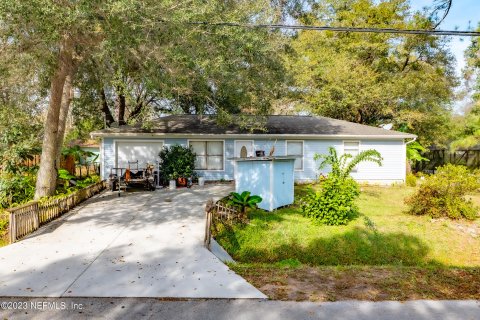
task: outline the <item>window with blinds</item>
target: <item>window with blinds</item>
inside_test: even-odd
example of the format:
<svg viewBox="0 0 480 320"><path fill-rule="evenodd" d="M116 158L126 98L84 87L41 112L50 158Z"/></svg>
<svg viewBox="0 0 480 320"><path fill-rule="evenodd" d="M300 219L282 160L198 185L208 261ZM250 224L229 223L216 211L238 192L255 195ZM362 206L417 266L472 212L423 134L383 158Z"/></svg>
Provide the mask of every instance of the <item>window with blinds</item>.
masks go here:
<svg viewBox="0 0 480 320"><path fill-rule="evenodd" d="M189 143L196 155L195 170L224 170L224 145L223 141L190 141Z"/></svg>

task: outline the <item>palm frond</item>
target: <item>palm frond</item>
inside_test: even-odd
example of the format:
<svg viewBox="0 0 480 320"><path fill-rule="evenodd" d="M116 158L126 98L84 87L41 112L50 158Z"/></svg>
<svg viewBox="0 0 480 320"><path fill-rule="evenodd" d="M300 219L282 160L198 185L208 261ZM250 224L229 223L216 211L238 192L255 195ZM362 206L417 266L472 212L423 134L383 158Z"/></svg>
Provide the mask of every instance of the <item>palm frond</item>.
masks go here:
<svg viewBox="0 0 480 320"><path fill-rule="evenodd" d="M349 154L345 154L341 157L345 157L345 159L351 159L351 160L342 165L341 175L342 179L348 177L353 170L359 163L364 162L373 162L382 167L382 162L383 158L381 156L379 152L373 149L369 149L371 150L366 150L361 152L357 155L353 157L353 156Z"/></svg>

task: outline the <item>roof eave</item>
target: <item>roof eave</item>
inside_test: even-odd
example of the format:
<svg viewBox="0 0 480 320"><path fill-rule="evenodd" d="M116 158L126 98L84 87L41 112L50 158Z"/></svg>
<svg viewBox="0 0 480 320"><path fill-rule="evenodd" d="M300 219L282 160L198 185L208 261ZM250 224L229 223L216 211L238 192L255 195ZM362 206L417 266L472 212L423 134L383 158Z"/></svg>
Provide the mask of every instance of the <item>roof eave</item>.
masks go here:
<svg viewBox="0 0 480 320"><path fill-rule="evenodd" d="M202 134L194 133L190 134L178 133L153 133L127 132L129 133L121 132L97 132L91 132L91 137L108 138L166 138L166 137L195 139L196 138L221 138L225 139L232 138L246 138L250 137L269 138L283 138L294 137L297 139L373 139L382 139L386 140L399 139L412 139L418 136L411 134L388 134L382 135L378 134L372 135L365 134L361 135L357 134L261 134L257 133L249 134Z"/></svg>

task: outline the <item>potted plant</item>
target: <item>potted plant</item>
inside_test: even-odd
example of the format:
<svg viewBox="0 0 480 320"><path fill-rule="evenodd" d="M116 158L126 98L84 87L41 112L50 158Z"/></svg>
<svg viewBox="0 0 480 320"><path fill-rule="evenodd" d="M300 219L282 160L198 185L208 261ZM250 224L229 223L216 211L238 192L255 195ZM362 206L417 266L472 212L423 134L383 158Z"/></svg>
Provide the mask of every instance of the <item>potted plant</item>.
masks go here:
<svg viewBox="0 0 480 320"><path fill-rule="evenodd" d="M169 188L171 189L175 189L176 187L176 174L174 173L169 176Z"/></svg>
<svg viewBox="0 0 480 320"><path fill-rule="evenodd" d="M181 187L185 187L187 183L187 181L185 177L178 177L176 181L178 186Z"/></svg>
<svg viewBox="0 0 480 320"><path fill-rule="evenodd" d="M167 180L172 186L172 180L176 181L178 186L187 186L187 179L195 176L194 168L196 155L191 147L187 147L179 145L171 145L173 146L163 148L159 155L161 160L161 168L160 173L162 181L166 184Z"/></svg>

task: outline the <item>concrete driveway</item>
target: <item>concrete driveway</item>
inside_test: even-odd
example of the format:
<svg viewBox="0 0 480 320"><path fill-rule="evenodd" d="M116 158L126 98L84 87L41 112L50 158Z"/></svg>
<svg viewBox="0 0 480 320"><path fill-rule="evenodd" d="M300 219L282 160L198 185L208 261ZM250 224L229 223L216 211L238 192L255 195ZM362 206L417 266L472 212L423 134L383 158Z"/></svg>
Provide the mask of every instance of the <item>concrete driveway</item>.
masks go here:
<svg viewBox="0 0 480 320"><path fill-rule="evenodd" d="M89 200L84 205L21 241L0 249L0 296L65 297L152 297L217 298L267 298L263 294L231 270L203 247L204 223L204 204L209 197L219 198L231 191L232 187L227 185L209 185L209 186L170 191L140 192L128 193L119 197L109 191Z"/></svg>

